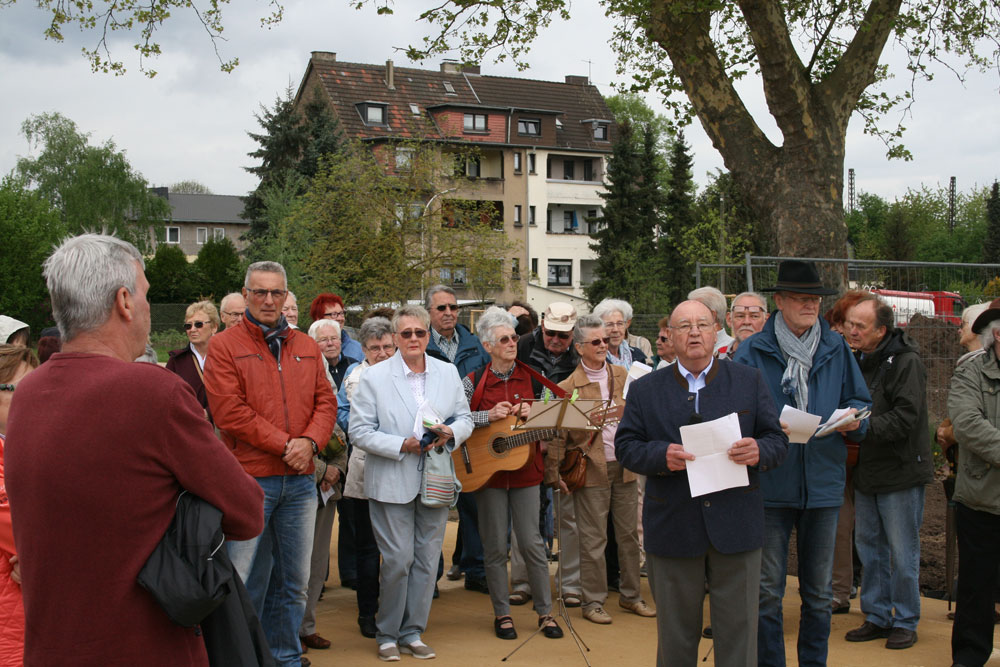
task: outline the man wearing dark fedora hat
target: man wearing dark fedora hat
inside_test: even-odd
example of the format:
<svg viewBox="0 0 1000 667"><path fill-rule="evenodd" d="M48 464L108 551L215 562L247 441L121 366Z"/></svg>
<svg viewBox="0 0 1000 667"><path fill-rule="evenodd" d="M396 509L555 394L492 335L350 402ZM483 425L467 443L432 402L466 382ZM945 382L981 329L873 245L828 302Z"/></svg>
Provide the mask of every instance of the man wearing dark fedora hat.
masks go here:
<svg viewBox="0 0 1000 667"><path fill-rule="evenodd" d="M805 444L790 443L785 463L759 475L765 506L765 544L762 555L758 633L758 665L785 666L782 607L787 571L788 545L792 528L796 528L799 584L802 607L798 637L798 665L826 665L832 601L832 570L837 520L844 493L846 448L839 432L812 438ZM870 394L859 368L845 340L831 330L819 314L821 298L837 292L823 285L814 263L797 260L783 260L779 266L777 283L771 288L777 309L761 330L738 347L734 360L760 369L780 413L785 404L821 417L825 422L837 408L860 410L871 406ZM863 422L854 422L839 429L851 440L861 441L868 426Z"/></svg>
<svg viewBox="0 0 1000 667"><path fill-rule="evenodd" d="M1000 299L996 299L973 323L972 332L980 336L984 352L961 363L955 370L948 399L948 410L956 440L961 444L954 495L959 553L959 572L957 590L957 604L952 634L952 661L957 667L984 665L992 655L994 634L993 596L1000 558L1000 398Z"/></svg>

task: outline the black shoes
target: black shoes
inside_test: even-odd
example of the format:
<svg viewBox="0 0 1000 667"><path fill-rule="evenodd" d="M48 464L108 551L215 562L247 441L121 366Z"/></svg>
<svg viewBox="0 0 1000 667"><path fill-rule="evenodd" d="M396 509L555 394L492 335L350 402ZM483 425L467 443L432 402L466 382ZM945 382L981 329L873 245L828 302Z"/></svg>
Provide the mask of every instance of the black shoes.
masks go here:
<svg viewBox="0 0 1000 667"><path fill-rule="evenodd" d="M375 638L377 633L377 629L374 617L368 616L359 616L357 620L362 635L367 638Z"/></svg>
<svg viewBox="0 0 1000 667"><path fill-rule="evenodd" d="M917 632L898 627L894 627L889 634L885 647L888 649L906 649L911 647L917 642Z"/></svg>
<svg viewBox="0 0 1000 667"><path fill-rule="evenodd" d="M487 594L490 592L485 578L471 579L467 576L464 585L465 589L482 593Z"/></svg>
<svg viewBox="0 0 1000 667"><path fill-rule="evenodd" d="M512 618L508 615L499 617L494 619L494 629L497 637L504 640L513 640L517 638L517 634Z"/></svg>
<svg viewBox="0 0 1000 667"><path fill-rule="evenodd" d="M888 638L892 629L878 626L866 620L860 627L846 633L845 639L850 642L864 642L879 639Z"/></svg>
<svg viewBox="0 0 1000 667"><path fill-rule="evenodd" d="M547 615L539 617L538 622L539 627L542 628L542 632L545 637L552 639L562 638L564 635L562 629L551 615Z"/></svg>

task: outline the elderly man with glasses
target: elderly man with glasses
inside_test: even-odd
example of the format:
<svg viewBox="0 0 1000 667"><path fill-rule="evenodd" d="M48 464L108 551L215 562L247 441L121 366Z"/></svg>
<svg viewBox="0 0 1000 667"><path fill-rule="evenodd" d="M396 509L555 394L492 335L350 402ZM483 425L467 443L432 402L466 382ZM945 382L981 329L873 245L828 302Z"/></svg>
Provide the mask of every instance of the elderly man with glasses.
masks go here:
<svg viewBox="0 0 1000 667"><path fill-rule="evenodd" d="M743 292L733 299L730 310L726 315L726 321L733 333L733 338L725 353L728 358L732 360L739 345L752 335L761 331L769 316L766 298L754 292Z"/></svg>
<svg viewBox="0 0 1000 667"><path fill-rule="evenodd" d="M302 664L298 630L305 611L316 511L313 457L329 443L336 416L336 400L327 377L326 363L316 342L305 333L291 329L281 311L288 292L284 268L276 262L257 262L248 267L243 294L249 308L240 324L219 334L210 346L203 374L211 411L224 441L245 470L264 490L265 533L252 540L228 542L229 553L257 609L276 663L283 667Z"/></svg>
<svg viewBox="0 0 1000 667"><path fill-rule="evenodd" d="M759 476L765 504L765 544L762 556L758 632L758 659L760 665L785 665L785 652L782 605L785 589L790 535L794 527L797 539L799 591L802 602L797 645L798 665L826 665L832 608L832 575L837 521L844 494L846 449L841 432L833 432L820 437L812 436L807 443L790 443L786 461L776 469L770 469ZM779 411L786 405L829 420L834 411L845 407L850 413L870 407L871 397L860 370L844 338L832 331L819 314L821 298L837 292L822 285L814 263L787 259L779 265L777 284L772 288L777 310L759 333L747 338L739 347L734 360L759 369ZM867 421L854 421L837 429L854 441L862 441L867 430Z"/></svg>
<svg viewBox="0 0 1000 667"><path fill-rule="evenodd" d="M343 301L339 295L331 293L321 293L314 298L309 308L310 318L314 321L324 319L336 321L341 330L341 355L360 361L364 358L364 352L360 343L352 338L346 325L346 313Z"/></svg>
<svg viewBox="0 0 1000 667"><path fill-rule="evenodd" d="M220 302L219 310L223 328L229 328L234 327L240 323L246 309L246 304L241 293L236 292L225 295Z"/></svg>

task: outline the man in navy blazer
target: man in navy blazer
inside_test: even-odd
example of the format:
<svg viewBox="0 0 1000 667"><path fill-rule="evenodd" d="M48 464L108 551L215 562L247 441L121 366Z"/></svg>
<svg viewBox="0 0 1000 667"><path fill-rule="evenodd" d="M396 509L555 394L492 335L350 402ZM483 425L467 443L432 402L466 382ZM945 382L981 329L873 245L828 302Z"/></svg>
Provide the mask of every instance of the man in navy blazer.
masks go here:
<svg viewBox="0 0 1000 667"><path fill-rule="evenodd" d="M632 383L615 441L617 458L628 469L647 476L643 520L649 579L657 609L658 640L657 665L697 665L706 579L711 599L711 623L715 637L716 662L722 665L756 665L758 604L761 551L764 541L764 509L757 473L780 465L787 452L787 438L781 429L775 406L759 371L714 357L715 315L698 301L685 301L676 307L669 320L669 333L677 355L676 364ZM685 464L696 458L681 446L680 426L716 419L736 412L743 437L734 443L727 454L734 463L748 466L749 484L692 498Z"/></svg>

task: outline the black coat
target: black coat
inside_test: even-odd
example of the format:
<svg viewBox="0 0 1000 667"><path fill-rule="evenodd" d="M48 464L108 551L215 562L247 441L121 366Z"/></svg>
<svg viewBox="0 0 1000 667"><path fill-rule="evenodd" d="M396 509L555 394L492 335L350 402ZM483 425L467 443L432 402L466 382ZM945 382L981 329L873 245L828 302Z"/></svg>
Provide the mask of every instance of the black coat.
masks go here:
<svg viewBox="0 0 1000 667"><path fill-rule="evenodd" d="M917 346L902 329L894 329L887 333L877 348L858 362L873 401L869 429L860 444L859 460L853 474L855 489L867 494L886 493L921 486L933 480L933 464L931 456L926 393L926 370L919 356Z"/></svg>
<svg viewBox="0 0 1000 667"><path fill-rule="evenodd" d="M580 362L571 340L568 350L555 361L544 347L544 341L541 327L538 327L532 334L521 337L518 343L517 359L531 367L555 383L559 383L570 376Z"/></svg>

